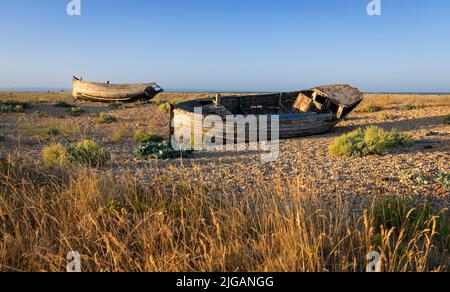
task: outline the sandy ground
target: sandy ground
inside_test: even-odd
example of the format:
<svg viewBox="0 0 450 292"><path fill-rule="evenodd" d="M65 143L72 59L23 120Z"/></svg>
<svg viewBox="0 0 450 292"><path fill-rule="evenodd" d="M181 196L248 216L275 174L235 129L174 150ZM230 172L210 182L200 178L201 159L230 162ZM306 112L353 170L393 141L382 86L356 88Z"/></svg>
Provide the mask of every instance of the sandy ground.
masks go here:
<svg viewBox="0 0 450 292"><path fill-rule="evenodd" d="M131 138L137 129L168 135L168 116L155 105L131 105L127 108L111 109L102 104L84 103L76 104L87 111L79 117L70 117L65 108L56 108L51 103L33 104L25 113L0 113L0 133L6 137L0 144L0 156L20 152L25 157L35 160L40 160L43 147L56 142L67 143L84 138L93 139L109 151L113 158L109 167L98 171L113 172L118 176L125 172L132 172L141 180L150 184L155 176L176 176L183 180L199 181L223 185L224 191L238 191L245 188L257 187L263 180L269 182L279 175L291 179L307 177L314 177L317 191L330 199L341 196L354 205L356 210L361 206L368 206L375 195L386 194L410 195L417 203L429 203L438 208L450 208L450 193L433 180L441 173L450 173L450 126L442 124L443 119L450 114L450 104L428 106L422 109L405 111L396 106L392 106L378 113L354 113L331 132L323 135L282 141L279 159L272 163L262 163L258 152L248 151L196 152L191 159L164 161L137 161L133 154L138 144ZM335 158L328 155L328 146L334 138L362 126L377 125L387 129L396 129L406 132L416 140L415 145L407 149L400 149L384 156L372 156L360 158ZM118 123L102 125L95 124L100 112L106 112L119 118ZM42 132L51 127L61 129L64 133L63 137L44 137ZM424 176L430 182L426 184L409 178L411 174ZM181 98L193 98L201 95L186 95ZM170 100L170 94L164 97Z"/></svg>

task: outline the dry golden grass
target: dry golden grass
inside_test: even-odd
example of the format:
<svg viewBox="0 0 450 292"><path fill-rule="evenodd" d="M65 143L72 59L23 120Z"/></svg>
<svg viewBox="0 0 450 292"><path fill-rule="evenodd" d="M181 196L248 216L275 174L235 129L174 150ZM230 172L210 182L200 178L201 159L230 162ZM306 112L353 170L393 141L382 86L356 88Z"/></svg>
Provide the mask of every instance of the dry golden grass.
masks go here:
<svg viewBox="0 0 450 292"><path fill-rule="evenodd" d="M363 103L360 108L369 105L376 105L382 107L399 107L403 105L414 105L418 107L429 106L435 106L450 105L450 95L432 95L410 94L365 94Z"/></svg>
<svg viewBox="0 0 450 292"><path fill-rule="evenodd" d="M42 92L38 93L32 92L0 92L0 101L7 101L12 100L20 102L37 103L55 103L62 100L73 101L71 93L63 92L59 93L51 92Z"/></svg>
<svg viewBox="0 0 450 292"><path fill-rule="evenodd" d="M1 125L1 131L6 133L4 153L12 153L14 139L28 139L39 142L5 160L0 159L0 271L65 271L67 263L66 255L70 251L78 251L82 256L83 271L364 271L366 267L366 255L373 250L382 253L382 271L450 271L448 237L443 240L438 225L439 218L435 216L416 226L403 225L394 227L388 220L382 221L381 227L374 218L372 209L356 213L348 200L338 196L333 201L320 195L315 180L304 172L299 176L274 173L275 180L268 181L259 174L250 174L254 183L241 190L234 181L215 185L198 183L211 177L211 171L196 176L193 183L188 172L183 180L169 171L153 180L137 179L135 173L125 171L125 161L112 160L110 168L94 169L76 167L48 170L29 149L40 149L41 143L74 141L95 136L96 140L117 142L109 150L133 152L126 144L137 129L167 135L168 116L159 112L157 104L212 96L208 94L163 93L148 107L130 109L111 109L101 105L83 104L90 109L87 114L80 117L61 118L57 115L68 115L63 108L58 110L51 106L43 106L41 115L34 117L35 106L22 113L4 114L3 119L8 127ZM450 96L380 95L366 95L365 104L376 104L386 108L398 108L405 104L433 106L450 105ZM1 93L0 99L52 103L62 100L73 102L69 94ZM120 124L98 125L95 121L102 111L113 112L120 120ZM62 132L62 137L41 138L49 129ZM158 170L151 168L138 170L143 173ZM389 120L391 112L380 112Z"/></svg>
<svg viewBox="0 0 450 292"><path fill-rule="evenodd" d="M91 137L92 135L92 129L90 129L86 126L78 123L76 121L51 117L41 118L36 118L31 117L19 120L18 131L21 136L26 137L32 137L40 139L44 139L50 138L49 131L56 130L60 133L61 138L71 141L73 141Z"/></svg>
<svg viewBox="0 0 450 292"><path fill-rule="evenodd" d="M398 229L376 226L369 210L356 216L341 198L330 204L316 195L314 181L307 177L279 178L272 182L259 182L258 187L238 192L219 186L176 181L167 176L147 186L137 182L132 175L124 175L118 178L111 173L102 173L84 168L64 169L53 172L45 169L40 165L14 158L2 162L0 170L0 239L0 271L64 271L67 265L66 254L70 251L78 251L82 256L82 271L364 271L366 267L366 254L375 250L382 254L382 271L448 271L448 244L437 241L437 217L432 218L422 227L407 234L407 226Z"/></svg>
<svg viewBox="0 0 450 292"><path fill-rule="evenodd" d="M115 126L117 127L113 127L111 131L111 142L116 143L122 141L128 137L130 135L127 129L124 128L119 126Z"/></svg>

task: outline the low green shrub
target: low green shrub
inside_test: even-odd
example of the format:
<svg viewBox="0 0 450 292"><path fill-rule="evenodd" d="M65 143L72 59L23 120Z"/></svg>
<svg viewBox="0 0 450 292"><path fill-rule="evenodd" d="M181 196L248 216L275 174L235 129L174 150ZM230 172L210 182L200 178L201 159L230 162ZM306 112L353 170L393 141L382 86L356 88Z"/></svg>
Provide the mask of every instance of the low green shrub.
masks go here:
<svg viewBox="0 0 450 292"><path fill-rule="evenodd" d="M95 167L100 167L106 165L110 159L110 155L102 148L97 145L94 141L90 140L84 140L77 143L74 143L69 146L68 150L70 157L72 163L82 164L86 164Z"/></svg>
<svg viewBox="0 0 450 292"><path fill-rule="evenodd" d="M114 102L109 104L108 103L107 108L112 109L116 109L120 108L124 106L124 104L120 102Z"/></svg>
<svg viewBox="0 0 450 292"><path fill-rule="evenodd" d="M51 137L62 136L63 134L61 130L57 128L53 127L51 127L42 131L40 134L41 137Z"/></svg>
<svg viewBox="0 0 450 292"><path fill-rule="evenodd" d="M171 110L170 109L171 104L168 102L164 102L166 103L161 103L159 106L159 110L162 112L167 113Z"/></svg>
<svg viewBox="0 0 450 292"><path fill-rule="evenodd" d="M383 110L383 107L374 104L370 104L358 110L358 112L365 113L372 113L379 112Z"/></svg>
<svg viewBox="0 0 450 292"><path fill-rule="evenodd" d="M119 120L114 116L103 113L102 112L96 120L96 123L99 124L109 124L117 122Z"/></svg>
<svg viewBox="0 0 450 292"><path fill-rule="evenodd" d="M396 120L400 117L397 116L385 114L382 115L383 120L388 121Z"/></svg>
<svg viewBox="0 0 450 292"><path fill-rule="evenodd" d="M163 137L159 135L155 134L147 133L146 132L142 130L138 130L133 136L133 138L136 142L141 143L145 143L154 142L158 143L163 141Z"/></svg>
<svg viewBox="0 0 450 292"><path fill-rule="evenodd" d="M5 136L4 135L0 133L0 142L3 142L5 140Z"/></svg>
<svg viewBox="0 0 450 292"><path fill-rule="evenodd" d="M0 112L5 113L16 113L25 112L23 111L27 108L29 108L29 104L24 102L8 101L0 101Z"/></svg>
<svg viewBox="0 0 450 292"><path fill-rule="evenodd" d="M407 104L402 106L401 105L400 110L407 111L415 110L420 109L421 109L421 107L416 105L411 104Z"/></svg>
<svg viewBox="0 0 450 292"><path fill-rule="evenodd" d="M450 125L450 115L448 115L445 119L444 117L443 124L448 125Z"/></svg>
<svg viewBox="0 0 450 292"><path fill-rule="evenodd" d="M150 142L142 145L137 149L135 153L138 158L143 159L174 159L182 157L189 157L193 151L175 150L171 147L170 141L164 141L162 142Z"/></svg>
<svg viewBox="0 0 450 292"><path fill-rule="evenodd" d="M13 110L14 112L19 113L24 112L24 108L25 109L23 105L16 105Z"/></svg>
<svg viewBox="0 0 450 292"><path fill-rule="evenodd" d="M67 111L69 115L74 116L79 116L85 113L85 110L83 108L79 107L72 107L67 110Z"/></svg>
<svg viewBox="0 0 450 292"><path fill-rule="evenodd" d="M450 174L446 173L441 173L436 180L437 183L445 189L445 190L450 191Z"/></svg>
<svg viewBox="0 0 450 292"><path fill-rule="evenodd" d="M65 101L59 101L54 104L54 107L63 108L75 108L75 106Z"/></svg>
<svg viewBox="0 0 450 292"><path fill-rule="evenodd" d="M44 148L42 152L42 156L44 163L47 167L62 167L68 165L70 162L69 156L68 152L66 148L60 144L54 144Z"/></svg>
<svg viewBox="0 0 450 292"><path fill-rule="evenodd" d="M90 140L84 140L65 147L60 144L55 144L44 148L42 155L45 165L49 167L60 167L70 165L88 165L92 167L100 167L106 165L110 159L110 155L105 150L101 148L94 142Z"/></svg>
<svg viewBox="0 0 450 292"><path fill-rule="evenodd" d="M422 185L430 185L432 182L430 179L422 174L418 173L412 173L407 176L407 178L408 180L416 183Z"/></svg>
<svg viewBox="0 0 450 292"><path fill-rule="evenodd" d="M134 105L132 106L139 107L145 106L151 103L148 101L138 101L132 104Z"/></svg>
<svg viewBox="0 0 450 292"><path fill-rule="evenodd" d="M410 137L395 130L388 132L379 127L374 126L370 126L365 128L361 128L337 138L333 141L329 147L329 153L334 156L343 156L350 157L354 156L377 155L383 155L387 153L392 149L398 147L412 147L413 141Z"/></svg>

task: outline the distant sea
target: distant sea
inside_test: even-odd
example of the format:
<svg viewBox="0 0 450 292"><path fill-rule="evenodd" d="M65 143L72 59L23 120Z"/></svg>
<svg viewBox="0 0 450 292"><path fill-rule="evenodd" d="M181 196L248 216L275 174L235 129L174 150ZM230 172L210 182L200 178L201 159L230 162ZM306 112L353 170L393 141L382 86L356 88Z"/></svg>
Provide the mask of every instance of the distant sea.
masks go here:
<svg viewBox="0 0 450 292"><path fill-rule="evenodd" d="M51 88L31 87L26 87L10 88L0 87L0 92L36 92L40 93L41 92L70 92L71 90L72 89L64 88Z"/></svg>

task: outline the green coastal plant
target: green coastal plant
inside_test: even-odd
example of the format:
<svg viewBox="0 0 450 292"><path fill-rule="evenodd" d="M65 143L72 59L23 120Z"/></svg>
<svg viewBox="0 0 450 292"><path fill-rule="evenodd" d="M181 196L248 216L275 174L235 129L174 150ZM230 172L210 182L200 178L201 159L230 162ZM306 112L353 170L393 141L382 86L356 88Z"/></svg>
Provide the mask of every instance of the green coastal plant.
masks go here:
<svg viewBox="0 0 450 292"><path fill-rule="evenodd" d="M412 146L413 142L412 138L395 130L388 132L377 126L370 126L365 128L361 128L337 138L333 141L329 147L329 153L334 156L343 156L350 157L355 156L378 155L383 155L388 153L391 149L399 147L408 147Z"/></svg>
<svg viewBox="0 0 450 292"><path fill-rule="evenodd" d="M79 107L72 107L67 110L67 111L69 115L74 116L79 116L85 113L85 110L83 108Z"/></svg>
<svg viewBox="0 0 450 292"><path fill-rule="evenodd" d="M440 173L437 179L436 180L437 183L445 189L445 190L450 191L450 174L446 173Z"/></svg>
<svg viewBox="0 0 450 292"><path fill-rule="evenodd" d="M96 123L99 124L109 124L117 122L119 120L114 116L103 113L102 112L96 120Z"/></svg>
<svg viewBox="0 0 450 292"><path fill-rule="evenodd" d="M18 113L25 112L23 111L31 106L29 104L24 102L8 101L0 101L0 112L3 113Z"/></svg>
<svg viewBox="0 0 450 292"><path fill-rule="evenodd" d="M135 154L139 159L174 159L182 157L184 158L189 157L192 153L192 151L178 150L174 150L171 146L170 141L164 141L162 142L149 142L138 147Z"/></svg>
<svg viewBox="0 0 450 292"><path fill-rule="evenodd" d="M161 103L159 106L159 110L164 113L168 113L170 110L170 106L172 105L168 102L163 102L165 103Z"/></svg>
<svg viewBox="0 0 450 292"><path fill-rule="evenodd" d="M383 107L374 104L370 104L364 107L359 110L358 111L358 112L365 113L372 113L379 112L383 110Z"/></svg>
<svg viewBox="0 0 450 292"><path fill-rule="evenodd" d="M44 148L42 152L42 156L44 164L48 167L61 167L65 166L69 164L69 154L66 148L60 144L54 144Z"/></svg>
<svg viewBox="0 0 450 292"><path fill-rule="evenodd" d="M107 108L112 109L118 109L124 106L124 104L120 102L114 102L109 104L108 103Z"/></svg>
<svg viewBox="0 0 450 292"><path fill-rule="evenodd" d="M146 132L142 130L137 130L133 136L133 138L136 142L141 143L155 142L158 143L163 141L163 137L161 135L150 133L146 133Z"/></svg>
<svg viewBox="0 0 450 292"><path fill-rule="evenodd" d="M75 108L75 106L65 101L57 101L54 105L54 107L63 108Z"/></svg>
<svg viewBox="0 0 450 292"><path fill-rule="evenodd" d="M448 125L450 125L450 115L448 115L445 119L444 117L443 124Z"/></svg>
<svg viewBox="0 0 450 292"><path fill-rule="evenodd" d="M98 167L105 166L110 159L110 155L104 149L100 147L94 142L90 140L83 140L65 147L60 144L54 144L44 148L42 155L44 163L47 167L61 167L71 165L87 165L93 167Z"/></svg>
<svg viewBox="0 0 450 292"><path fill-rule="evenodd" d="M412 104L407 104L402 106L401 105L400 110L406 111L408 111L415 110L423 108L422 107Z"/></svg>

